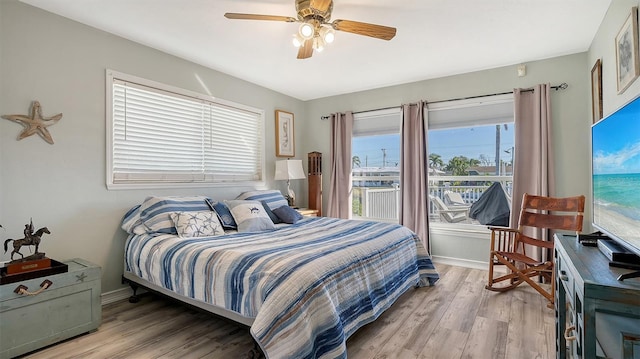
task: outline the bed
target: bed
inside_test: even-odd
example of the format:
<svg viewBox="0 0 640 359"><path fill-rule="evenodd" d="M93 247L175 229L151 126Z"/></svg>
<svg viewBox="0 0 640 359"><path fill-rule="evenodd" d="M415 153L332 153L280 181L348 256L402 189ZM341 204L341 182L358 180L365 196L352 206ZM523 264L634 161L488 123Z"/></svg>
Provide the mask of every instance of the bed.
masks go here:
<svg viewBox="0 0 640 359"><path fill-rule="evenodd" d="M250 327L250 333L267 358L346 358L346 340L359 328L373 321L411 287L434 285L439 277L428 254L418 237L405 227L394 224L316 217L299 219L292 224L275 224L267 230L244 231L227 229L215 235L183 236L173 233L167 215L208 211L216 213L221 225L225 219L211 208L211 201L195 197L188 200L182 198L149 216L149 204L145 215L145 203L132 209L124 218L123 227L129 234L125 247L125 279ZM262 202L261 212L269 211L268 202Z"/></svg>

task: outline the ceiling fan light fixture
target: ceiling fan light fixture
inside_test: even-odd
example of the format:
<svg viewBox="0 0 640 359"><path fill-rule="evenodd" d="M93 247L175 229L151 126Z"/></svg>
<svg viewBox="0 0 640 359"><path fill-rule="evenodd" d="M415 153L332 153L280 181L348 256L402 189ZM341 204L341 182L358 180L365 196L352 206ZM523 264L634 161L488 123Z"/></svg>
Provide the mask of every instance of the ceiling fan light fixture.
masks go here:
<svg viewBox="0 0 640 359"><path fill-rule="evenodd" d="M313 48L318 52L322 52L324 48L325 44L325 42L321 37L317 36L313 39Z"/></svg>
<svg viewBox="0 0 640 359"><path fill-rule="evenodd" d="M312 24L306 23L302 23L299 29L299 33L302 38L306 40L310 39L314 36L315 30Z"/></svg>
<svg viewBox="0 0 640 359"><path fill-rule="evenodd" d="M274 15L233 13L225 13L224 16L229 19L246 20L259 20L298 23L299 27L291 39L294 46L298 48L297 59L306 59L311 57L314 51L320 52L329 44L334 42L336 30L388 41L395 37L397 29L392 27L350 20L338 19L331 21L334 0L294 0L296 11L296 17Z"/></svg>
<svg viewBox="0 0 640 359"><path fill-rule="evenodd" d="M294 47L298 48L302 46L305 40L298 34L294 34L293 37L292 42L294 46Z"/></svg>
<svg viewBox="0 0 640 359"><path fill-rule="evenodd" d="M335 31L332 27L324 25L325 26L322 26L319 32L320 36L324 41L327 45L333 42L335 38Z"/></svg>

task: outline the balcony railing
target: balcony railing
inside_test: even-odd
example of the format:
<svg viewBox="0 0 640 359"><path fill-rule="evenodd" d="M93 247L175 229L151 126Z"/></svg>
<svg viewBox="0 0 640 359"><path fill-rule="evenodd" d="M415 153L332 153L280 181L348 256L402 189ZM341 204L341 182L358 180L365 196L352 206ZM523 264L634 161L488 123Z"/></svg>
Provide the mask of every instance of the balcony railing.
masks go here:
<svg viewBox="0 0 640 359"><path fill-rule="evenodd" d="M397 177L382 178L378 176L373 177L360 177L354 178L352 195L353 205L353 218L391 222L398 222L399 214L400 188L397 182ZM446 191L459 193L466 205L470 206L477 201L488 188L495 182L500 182L510 198L512 191L512 176L430 176L429 181L429 196L438 198L446 203L445 196ZM441 216L440 209L430 201L429 208L430 217L432 221L448 222L446 216ZM475 223L469 218L457 222L464 223ZM380 184L379 186L371 186L371 183Z"/></svg>

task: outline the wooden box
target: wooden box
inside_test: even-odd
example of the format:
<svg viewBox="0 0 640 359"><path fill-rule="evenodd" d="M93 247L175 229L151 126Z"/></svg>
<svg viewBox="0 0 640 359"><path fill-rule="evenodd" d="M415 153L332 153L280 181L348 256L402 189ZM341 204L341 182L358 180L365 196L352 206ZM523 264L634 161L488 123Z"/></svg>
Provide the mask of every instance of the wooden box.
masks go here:
<svg viewBox="0 0 640 359"><path fill-rule="evenodd" d="M17 273L9 273L8 267L0 267L0 285L22 281L35 278L67 272L69 267L64 263L59 262L54 260L50 260L50 267L46 268L29 271L25 271Z"/></svg>
<svg viewBox="0 0 640 359"><path fill-rule="evenodd" d="M75 259L63 262L69 269L64 273L54 274L7 284L0 285L0 359L11 358L78 335L98 328L101 322L101 268L82 259ZM35 295L21 295L14 292L18 286L25 286L29 292L36 293L46 279L52 283L48 288Z"/></svg>

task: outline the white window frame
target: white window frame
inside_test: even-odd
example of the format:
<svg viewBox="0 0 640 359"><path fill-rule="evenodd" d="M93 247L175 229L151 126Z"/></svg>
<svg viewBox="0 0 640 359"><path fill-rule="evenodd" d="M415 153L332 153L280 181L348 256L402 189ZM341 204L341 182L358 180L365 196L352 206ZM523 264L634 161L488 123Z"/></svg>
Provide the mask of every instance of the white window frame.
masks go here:
<svg viewBox="0 0 640 359"><path fill-rule="evenodd" d="M259 109L187 90L131 75L107 69L106 74L106 177L107 189L140 189L209 187L264 186L265 180L264 110ZM259 143L255 143L255 151L259 152L255 180L239 179L232 176L222 176L203 173L192 178L168 179L160 173L150 176L134 174L130 180L125 178L121 174L115 181L114 164L114 86L115 82L127 82L136 86L156 91L165 95L169 94L198 101L204 101L212 104L250 113L256 116L258 122L256 135Z"/></svg>

